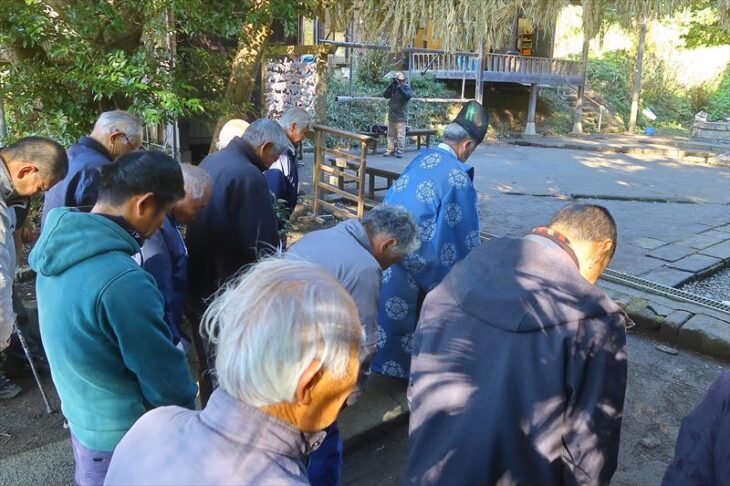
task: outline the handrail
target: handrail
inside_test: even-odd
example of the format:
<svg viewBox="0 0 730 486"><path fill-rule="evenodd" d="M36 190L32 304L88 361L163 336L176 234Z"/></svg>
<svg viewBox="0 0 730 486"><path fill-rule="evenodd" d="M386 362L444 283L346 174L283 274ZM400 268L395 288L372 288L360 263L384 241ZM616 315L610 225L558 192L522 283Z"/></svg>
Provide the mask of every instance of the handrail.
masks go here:
<svg viewBox="0 0 730 486"><path fill-rule="evenodd" d="M322 125L314 125L314 130L319 130L319 131L340 137L347 138L355 139L361 142L370 142L374 140L373 138L368 136L347 131L335 128Z"/></svg>

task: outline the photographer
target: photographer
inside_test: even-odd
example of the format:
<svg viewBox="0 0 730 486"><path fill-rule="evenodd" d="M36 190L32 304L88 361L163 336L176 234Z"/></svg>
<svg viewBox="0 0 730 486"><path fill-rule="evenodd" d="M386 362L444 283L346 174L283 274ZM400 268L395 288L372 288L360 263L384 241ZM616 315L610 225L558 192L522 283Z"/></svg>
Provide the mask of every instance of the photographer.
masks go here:
<svg viewBox="0 0 730 486"><path fill-rule="evenodd" d="M385 156L395 155L397 158L401 158L405 143L408 104L413 95L412 89L407 83L405 75L401 72L397 72L392 82L382 95L389 100L388 128L387 137L387 150Z"/></svg>

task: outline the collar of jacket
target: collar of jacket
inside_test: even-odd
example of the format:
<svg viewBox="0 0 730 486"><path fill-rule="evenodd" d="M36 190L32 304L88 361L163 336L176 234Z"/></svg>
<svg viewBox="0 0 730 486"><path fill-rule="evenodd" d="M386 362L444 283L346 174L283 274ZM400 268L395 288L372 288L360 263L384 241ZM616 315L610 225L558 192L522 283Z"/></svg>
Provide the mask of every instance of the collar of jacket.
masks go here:
<svg viewBox="0 0 730 486"><path fill-rule="evenodd" d="M15 193L15 189L12 182L12 179L5 161L5 159L0 156L0 197L6 201L10 199Z"/></svg>
<svg viewBox="0 0 730 486"><path fill-rule="evenodd" d="M440 143L434 150L437 150L447 154L454 159L457 163L460 169L466 173L469 177L472 182L474 178L474 167L461 161L457 158L454 150L449 146L444 143Z"/></svg>
<svg viewBox="0 0 730 486"><path fill-rule="evenodd" d="M200 414L200 420L207 426L233 443L251 448L302 460L302 456L310 453L320 445L326 435L324 431L308 434L302 432L293 426L269 414L238 400L219 388L213 392L209 401Z"/></svg>
<svg viewBox="0 0 730 486"><path fill-rule="evenodd" d="M104 156L111 161L113 158L104 145L95 139L89 136L84 136L79 139L78 144L100 153Z"/></svg>
<svg viewBox="0 0 730 486"><path fill-rule="evenodd" d="M144 244L144 239L140 233L129 224L125 218L121 216L118 216L101 213L96 213L114 222L124 230L138 243L140 247Z"/></svg>
<svg viewBox="0 0 730 486"><path fill-rule="evenodd" d="M264 163L255 152L248 143L239 137L236 137L228 144L237 150L242 154L254 165L262 172L268 169Z"/></svg>
<svg viewBox="0 0 730 486"><path fill-rule="evenodd" d="M372 255L373 253L373 249L371 245L367 231L364 226L359 220L355 219L350 219L341 223L349 234L365 249Z"/></svg>

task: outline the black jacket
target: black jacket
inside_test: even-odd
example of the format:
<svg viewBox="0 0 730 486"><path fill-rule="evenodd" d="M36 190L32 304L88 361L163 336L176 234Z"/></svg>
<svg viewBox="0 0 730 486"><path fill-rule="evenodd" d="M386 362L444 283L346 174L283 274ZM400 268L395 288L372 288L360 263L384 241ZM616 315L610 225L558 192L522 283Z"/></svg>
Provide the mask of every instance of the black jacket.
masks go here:
<svg viewBox="0 0 730 486"><path fill-rule="evenodd" d="M225 149L207 156L199 165L210 174L213 183L212 196L208 205L199 212L195 220L188 226L186 238L189 255L189 289L191 297L200 299L209 297L223 283L243 266L253 263L263 254L274 250L279 246L278 223L274 214L271 195L266 181L262 173L266 168L246 142L236 136Z"/></svg>
<svg viewBox="0 0 730 486"><path fill-rule="evenodd" d="M46 193L42 215L42 224L48 212L57 207L76 207L86 212L90 211L96 202L98 195L98 187L100 168L112 162L112 157L103 145L91 137L84 136L75 144L68 148L69 169L67 175L62 181L55 185Z"/></svg>
<svg viewBox="0 0 730 486"><path fill-rule="evenodd" d="M604 292L584 279L567 252L548 239L532 235L526 239L501 238L487 242L454 266L445 279L425 299L414 341L409 401L410 407L410 451L406 479L408 484L485 484L550 485L608 483L616 468L627 371L625 329L628 317Z"/></svg>

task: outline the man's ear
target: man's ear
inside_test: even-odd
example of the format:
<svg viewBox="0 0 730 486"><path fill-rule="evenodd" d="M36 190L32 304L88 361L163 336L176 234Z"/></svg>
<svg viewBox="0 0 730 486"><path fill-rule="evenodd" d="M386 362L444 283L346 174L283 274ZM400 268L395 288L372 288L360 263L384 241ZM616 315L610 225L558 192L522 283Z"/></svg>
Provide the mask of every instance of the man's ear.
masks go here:
<svg viewBox="0 0 730 486"><path fill-rule="evenodd" d="M20 179L38 172L38 168L34 165L29 163L23 163L23 164L17 174L17 178Z"/></svg>
<svg viewBox="0 0 730 486"><path fill-rule="evenodd" d="M154 193L149 192L142 195L137 199L136 206L137 211L138 215L142 216L148 214L157 210L157 205Z"/></svg>
<svg viewBox="0 0 730 486"><path fill-rule="evenodd" d="M273 144L271 141L267 141L265 142L259 146L259 151L258 156L259 154L260 158L265 159L267 154L272 150Z"/></svg>
<svg viewBox="0 0 730 486"><path fill-rule="evenodd" d="M380 245L383 253L397 244L397 240L394 238L390 237L381 241Z"/></svg>
<svg viewBox="0 0 730 486"><path fill-rule="evenodd" d="M296 402L299 404L308 405L311 401L310 391L315 386L319 379L322 365L321 360L315 358L307 367L301 375L298 382L295 394Z"/></svg>
<svg viewBox="0 0 730 486"><path fill-rule="evenodd" d="M611 251L613 247L614 241L610 240L604 240L596 243L598 247L596 252L594 253L595 257L596 263L605 263L606 267L610 261L612 257Z"/></svg>

